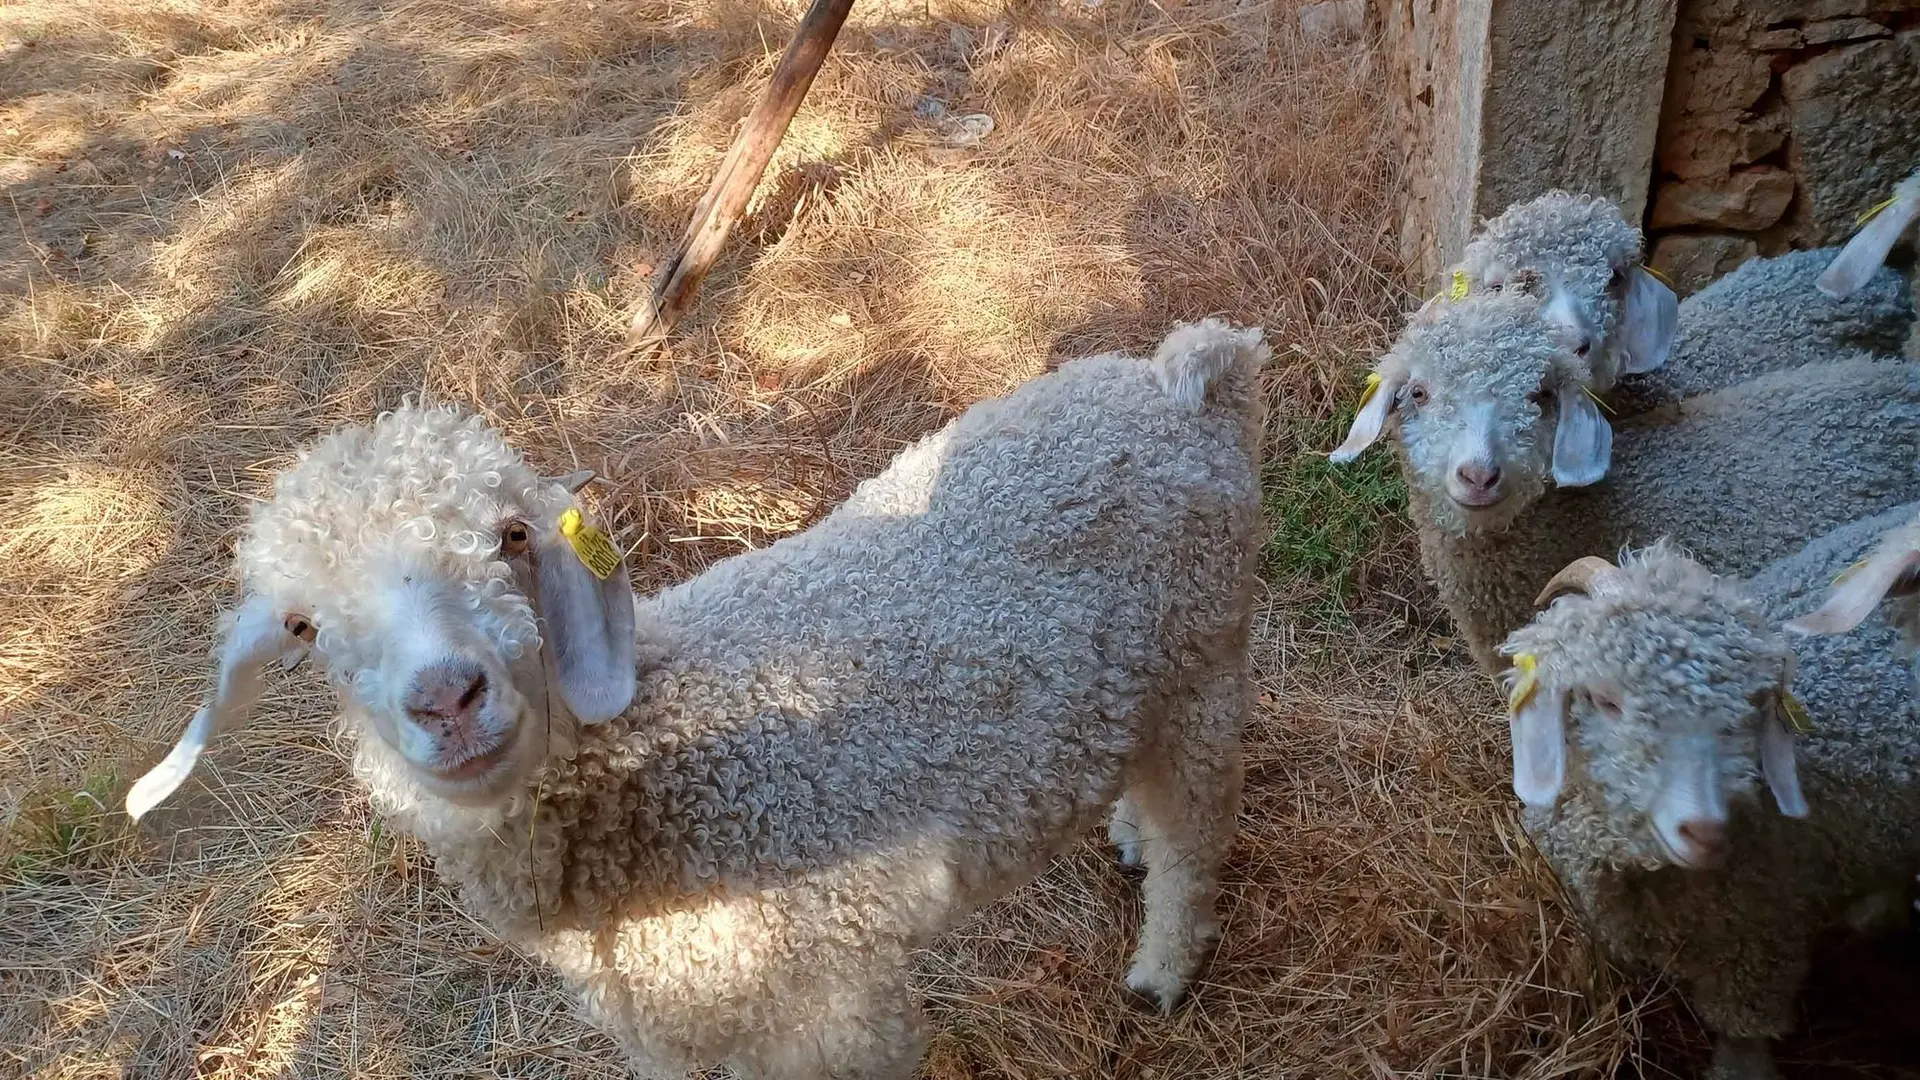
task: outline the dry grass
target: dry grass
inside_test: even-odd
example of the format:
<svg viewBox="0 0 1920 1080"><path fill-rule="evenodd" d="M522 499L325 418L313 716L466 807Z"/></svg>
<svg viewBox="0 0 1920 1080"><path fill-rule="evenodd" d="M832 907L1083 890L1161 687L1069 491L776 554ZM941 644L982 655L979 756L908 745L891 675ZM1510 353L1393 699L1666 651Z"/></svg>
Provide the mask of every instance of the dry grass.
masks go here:
<svg viewBox="0 0 1920 1080"><path fill-rule="evenodd" d="M797 9L735 0L27 0L0 8L0 180L8 195L0 243L0 553L0 1076L622 1076L608 1042L580 1026L548 976L490 942L435 878L417 845L384 833L346 779L316 680L293 676L182 798L180 832L130 834L116 808L126 783L170 741L200 695L212 616L229 595L224 558L247 506L300 443L421 389L477 407L552 470L594 466L647 589L806 524L915 435L1067 355L1151 344L1173 320L1214 312L1266 325L1276 350L1273 591L1262 617L1246 834L1231 867L1228 939L1193 1007L1168 1023L1135 1017L1114 993L1138 900L1093 845L926 956L922 981L942 1029L926 1070L931 1077L1544 1076L1612 1073L1671 999L1623 991L1594 966L1509 822L1495 699L1443 639L1382 471L1337 477L1294 453L1329 441L1333 411L1403 305L1387 237L1393 189L1378 70L1360 47L1317 53L1296 41L1289 0L860 6L795 126L750 221L668 355L616 357L625 315L767 75ZM979 150L947 148L923 98L998 121Z"/></svg>

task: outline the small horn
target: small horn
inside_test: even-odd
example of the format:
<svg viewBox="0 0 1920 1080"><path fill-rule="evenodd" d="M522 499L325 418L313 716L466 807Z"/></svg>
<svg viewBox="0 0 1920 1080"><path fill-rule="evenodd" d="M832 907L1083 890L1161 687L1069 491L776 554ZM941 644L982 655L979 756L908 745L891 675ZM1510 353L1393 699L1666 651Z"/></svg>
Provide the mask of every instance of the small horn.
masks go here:
<svg viewBox="0 0 1920 1080"><path fill-rule="evenodd" d="M597 477L592 469L582 469L557 477L552 478L554 482L560 483L571 494L577 494L580 489Z"/></svg>
<svg viewBox="0 0 1920 1080"><path fill-rule="evenodd" d="M1605 558L1598 556L1586 556L1574 561L1554 575L1535 600L1535 606L1542 606L1562 592L1590 593L1595 582L1606 575L1617 572L1617 568Z"/></svg>

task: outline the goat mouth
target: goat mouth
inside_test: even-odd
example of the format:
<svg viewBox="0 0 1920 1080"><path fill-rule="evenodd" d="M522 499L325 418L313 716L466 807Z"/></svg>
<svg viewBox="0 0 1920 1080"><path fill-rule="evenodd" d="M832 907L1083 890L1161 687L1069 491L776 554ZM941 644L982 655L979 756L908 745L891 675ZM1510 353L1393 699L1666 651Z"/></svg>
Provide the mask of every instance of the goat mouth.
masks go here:
<svg viewBox="0 0 1920 1080"><path fill-rule="evenodd" d="M1701 871L1717 869L1723 864L1725 856L1725 848L1718 847L1700 850L1690 856L1681 851L1664 837L1656 832L1656 838L1670 862L1680 869L1688 871Z"/></svg>
<svg viewBox="0 0 1920 1080"><path fill-rule="evenodd" d="M1483 511L1497 506L1506 500L1505 492L1494 491L1492 492L1448 492L1453 501L1461 507L1470 511Z"/></svg>
<svg viewBox="0 0 1920 1080"><path fill-rule="evenodd" d="M512 748L512 739L503 737L498 743L490 748L463 758L449 765L434 769L435 774L443 780L462 782L479 779L492 771L505 760Z"/></svg>

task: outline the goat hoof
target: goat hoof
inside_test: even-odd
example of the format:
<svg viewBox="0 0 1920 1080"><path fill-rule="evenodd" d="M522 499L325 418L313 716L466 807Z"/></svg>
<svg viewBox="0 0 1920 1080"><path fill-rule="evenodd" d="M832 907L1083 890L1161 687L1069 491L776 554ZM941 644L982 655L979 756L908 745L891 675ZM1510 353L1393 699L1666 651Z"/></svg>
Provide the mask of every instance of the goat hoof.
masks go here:
<svg viewBox="0 0 1920 1080"><path fill-rule="evenodd" d="M1124 986L1124 999L1131 1008L1140 1013L1162 1017L1170 1015L1184 995L1176 993L1172 1001L1164 1000L1158 990L1139 988L1129 984Z"/></svg>
<svg viewBox="0 0 1920 1080"><path fill-rule="evenodd" d="M1187 996L1187 982L1165 971L1142 972L1137 969L1129 973L1124 984L1128 1003L1140 1011L1164 1017L1171 1015Z"/></svg>

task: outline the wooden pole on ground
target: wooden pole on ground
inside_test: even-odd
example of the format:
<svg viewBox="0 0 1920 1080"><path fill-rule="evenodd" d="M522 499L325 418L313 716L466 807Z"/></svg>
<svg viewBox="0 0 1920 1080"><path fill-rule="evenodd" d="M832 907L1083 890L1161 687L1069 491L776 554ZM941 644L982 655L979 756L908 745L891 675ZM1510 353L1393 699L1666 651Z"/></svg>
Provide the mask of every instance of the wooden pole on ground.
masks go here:
<svg viewBox="0 0 1920 1080"><path fill-rule="evenodd" d="M627 337L629 347L663 339L686 311L749 200L832 45L852 6L853 0L814 0L780 59L765 94L733 142L674 251L657 271L651 294L634 315Z"/></svg>

